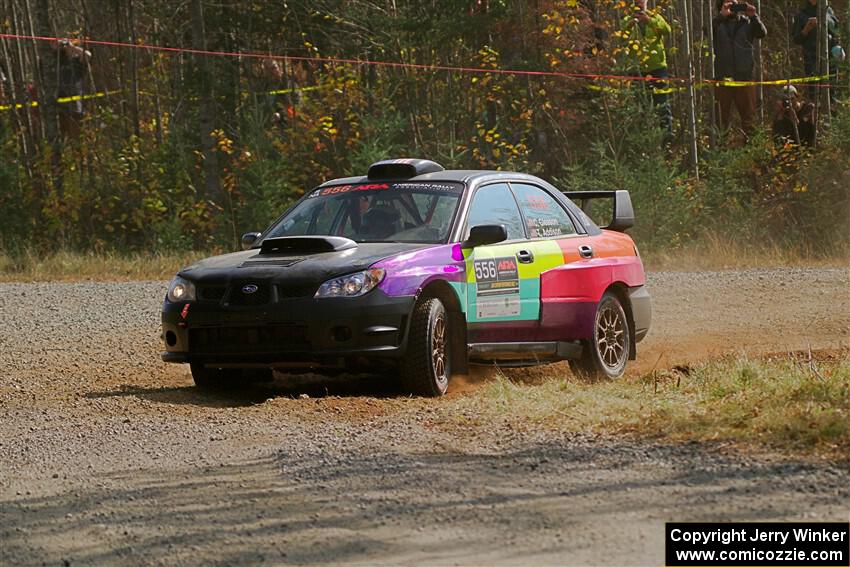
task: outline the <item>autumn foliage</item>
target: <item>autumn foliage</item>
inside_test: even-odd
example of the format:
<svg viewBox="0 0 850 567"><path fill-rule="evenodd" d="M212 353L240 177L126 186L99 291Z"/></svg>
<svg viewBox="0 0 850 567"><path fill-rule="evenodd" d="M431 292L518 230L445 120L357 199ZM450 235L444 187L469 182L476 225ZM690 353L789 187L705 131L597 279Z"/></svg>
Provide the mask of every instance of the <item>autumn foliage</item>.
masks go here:
<svg viewBox="0 0 850 567"><path fill-rule="evenodd" d="M620 35L620 21L631 5L619 0L448 0L440 2L341 1L300 2L117 0L109 5L93 0L71 3L0 0L6 18L0 21L1 33L29 35L29 13L37 35L209 50L231 54L211 56L89 44L92 55L85 92L107 94L85 101L86 114L78 137L56 129L55 112L63 110L38 93L50 93L49 70L56 60L46 42L2 38L0 60L8 77L2 104L22 105L0 111L0 242L8 251L31 246L88 250L163 250L236 247L240 233L264 227L307 190L330 177L363 174L370 163L392 156L429 157L449 168L515 169L542 175L565 189L625 188L631 190L638 214L636 240L657 248L679 247L710 232L724 231L743 239L766 239L824 253L832 252L841 237L846 242L850 169L850 112L845 101L839 104L815 151L776 145L768 134L776 92L764 88L765 132L746 144L712 130L710 88L698 83L695 98L700 173L689 159L686 102L680 88L673 95L676 139L665 149L644 88L625 80L574 75L622 75L628 42ZM787 2L788 11L764 10L769 33L761 55L766 79L801 75L800 55L785 32L797 2ZM710 78L706 27L714 2L688 2L696 81ZM681 29L683 2L663 0L656 5L674 29L667 54L672 76L686 76ZM558 72L562 76L501 73L505 70ZM847 100L847 83L842 77L837 100ZM352 61L386 62L401 65L374 65ZM290 57L261 59L256 54Z"/></svg>

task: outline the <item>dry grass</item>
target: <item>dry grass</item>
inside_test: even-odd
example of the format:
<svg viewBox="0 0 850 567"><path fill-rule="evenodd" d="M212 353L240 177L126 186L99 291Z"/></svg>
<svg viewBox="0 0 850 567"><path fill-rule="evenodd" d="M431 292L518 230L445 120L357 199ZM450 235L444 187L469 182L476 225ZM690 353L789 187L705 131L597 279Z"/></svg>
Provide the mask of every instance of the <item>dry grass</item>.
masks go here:
<svg viewBox="0 0 850 567"><path fill-rule="evenodd" d="M545 426L671 440L728 441L772 450L846 457L850 452L850 350L811 357L806 353L789 354L759 359L732 356L692 367L653 372L637 379L587 384L569 376L554 377L535 384L522 383L502 375L459 403L483 421L499 418L515 421L518 426Z"/></svg>
<svg viewBox="0 0 850 567"><path fill-rule="evenodd" d="M83 280L106 281L157 280L169 279L181 268L194 263L197 259L209 256L211 252L193 252L164 254L160 253L144 254L84 253L61 251L48 256L42 256L30 250L14 257L0 254L0 281L78 281Z"/></svg>
<svg viewBox="0 0 850 567"><path fill-rule="evenodd" d="M667 251L641 251L643 262L649 271L720 270L751 268L792 267L796 266L817 267L850 267L850 245L846 242L838 242L833 250L816 252L803 247L794 247L782 246L776 243L752 243L744 241L736 241L720 236L709 236L693 242L681 248Z"/></svg>
<svg viewBox="0 0 850 567"><path fill-rule="evenodd" d="M189 265L197 260L223 251L190 251L179 253L122 254L113 252L85 253L62 250L47 256L29 250L13 256L0 252L0 281L67 281L80 280L113 281L170 279L181 267ZM749 246L719 238L708 238L694 243L687 247L668 252L642 252L646 268L651 271L713 270L766 267L797 266L850 266L850 246L838 248L830 255L816 255L807 250L783 248L777 245Z"/></svg>

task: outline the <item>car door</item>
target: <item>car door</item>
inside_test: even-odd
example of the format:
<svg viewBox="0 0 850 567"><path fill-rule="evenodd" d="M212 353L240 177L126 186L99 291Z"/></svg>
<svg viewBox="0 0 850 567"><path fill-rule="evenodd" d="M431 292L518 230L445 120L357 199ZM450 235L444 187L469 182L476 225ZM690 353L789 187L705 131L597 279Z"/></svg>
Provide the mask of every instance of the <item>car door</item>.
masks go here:
<svg viewBox="0 0 850 567"><path fill-rule="evenodd" d="M478 247L466 251L467 273L467 317L469 342L476 343L532 341L540 312L539 296L539 273L536 269L534 254L529 250L524 223L515 198L508 183L495 183L478 188L472 198L468 211L464 234L468 235L472 226L488 224L502 224L506 228L508 239L500 243Z"/></svg>
<svg viewBox="0 0 850 567"><path fill-rule="evenodd" d="M592 239L584 234L579 234L575 222L563 205L547 191L540 187L529 183L510 183L519 205L529 240L528 247L535 255L538 276L548 270L576 260L593 257Z"/></svg>
<svg viewBox="0 0 850 567"><path fill-rule="evenodd" d="M633 257L635 253L631 240L621 234L605 231L594 236L578 233L575 221L563 205L547 191L537 185L513 183L512 188L517 198L530 240L530 249L535 251L540 269L540 327L536 337L538 341L568 341L587 338L593 331L593 320L601 291L609 287L613 277L612 266L617 265L617 257Z"/></svg>

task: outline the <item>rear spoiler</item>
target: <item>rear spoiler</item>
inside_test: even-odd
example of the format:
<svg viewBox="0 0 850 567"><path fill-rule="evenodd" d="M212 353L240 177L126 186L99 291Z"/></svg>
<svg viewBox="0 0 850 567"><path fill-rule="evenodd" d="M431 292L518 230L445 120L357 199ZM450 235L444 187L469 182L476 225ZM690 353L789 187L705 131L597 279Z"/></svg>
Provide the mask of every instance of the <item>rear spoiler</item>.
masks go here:
<svg viewBox="0 0 850 567"><path fill-rule="evenodd" d="M567 197L578 205L586 215L590 216L591 206L592 201L598 199L613 199L611 220L607 226L601 227L605 229L622 232L634 226L635 219L634 212L629 193L627 190L617 190L615 191L581 191L563 192Z"/></svg>

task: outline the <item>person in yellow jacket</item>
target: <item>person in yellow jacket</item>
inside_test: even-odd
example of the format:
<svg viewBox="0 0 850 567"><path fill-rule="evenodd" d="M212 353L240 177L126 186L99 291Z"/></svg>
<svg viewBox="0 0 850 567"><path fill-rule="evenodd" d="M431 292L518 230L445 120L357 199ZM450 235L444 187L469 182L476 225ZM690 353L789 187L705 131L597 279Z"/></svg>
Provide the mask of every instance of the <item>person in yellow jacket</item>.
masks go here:
<svg viewBox="0 0 850 567"><path fill-rule="evenodd" d="M672 135L672 112L670 101L668 84L664 79L668 78L665 41L671 35L671 27L658 12L647 9L647 0L634 0L631 12L623 19L621 27L621 36L625 42L625 49L629 71L644 77L651 77L658 80L647 81L645 84L652 89L652 100L662 127L668 140Z"/></svg>

